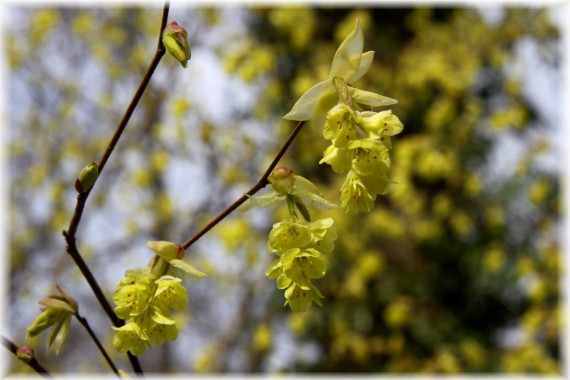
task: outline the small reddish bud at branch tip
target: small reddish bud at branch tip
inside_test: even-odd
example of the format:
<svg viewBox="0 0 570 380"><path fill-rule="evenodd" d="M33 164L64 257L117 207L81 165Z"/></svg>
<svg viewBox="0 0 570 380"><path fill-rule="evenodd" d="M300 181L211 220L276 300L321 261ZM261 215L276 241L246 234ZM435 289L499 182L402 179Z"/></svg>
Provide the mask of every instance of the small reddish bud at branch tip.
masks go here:
<svg viewBox="0 0 570 380"><path fill-rule="evenodd" d="M27 346L22 346L17 349L16 355L18 359L26 363L30 363L34 358L34 354L33 349Z"/></svg>

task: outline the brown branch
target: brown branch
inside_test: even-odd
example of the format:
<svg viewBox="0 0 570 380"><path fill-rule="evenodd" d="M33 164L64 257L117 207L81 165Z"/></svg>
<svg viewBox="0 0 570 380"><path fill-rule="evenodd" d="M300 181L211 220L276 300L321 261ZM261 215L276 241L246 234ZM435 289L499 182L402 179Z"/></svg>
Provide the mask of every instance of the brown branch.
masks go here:
<svg viewBox="0 0 570 380"><path fill-rule="evenodd" d="M48 378L54 378L34 357L28 362L17 358L25 363L43 377ZM7 348L10 351L17 357L17 351L19 347L13 342L7 338L1 335L1 341L3 346Z"/></svg>
<svg viewBox="0 0 570 380"><path fill-rule="evenodd" d="M96 345L102 355L115 374L116 374L120 377L118 370L115 365L98 339L91 328L87 320L83 317L78 314L80 313L75 313L74 315L80 323L86 330Z"/></svg>
<svg viewBox="0 0 570 380"><path fill-rule="evenodd" d="M162 34L166 26L169 9L169 2L165 1L157 46L155 54L134 95L117 127L103 155L98 164L99 178L109 158L118 142L141 98L161 59L164 55L166 50L162 42ZM79 194L75 211L67 231L70 236L75 236L83 211L87 199L95 184L86 192Z"/></svg>
<svg viewBox="0 0 570 380"><path fill-rule="evenodd" d="M109 317L114 325L119 327L125 323L115 315L111 306L105 297L100 287L92 273L80 254L76 244L76 235L78 227L82 217L85 205L90 193L96 183L87 191L79 194L74 212L67 230L63 232L67 245L66 249L84 276L102 307ZM133 97L128 106L98 164L99 178L106 164L118 142L150 81L161 59L165 53L165 48L162 43L162 34L166 26L169 10L169 1L166 1L164 5L156 51ZM136 373L142 373L142 369L136 357L128 353L129 359Z"/></svg>
<svg viewBox="0 0 570 380"><path fill-rule="evenodd" d="M258 182L242 196L224 210L193 236L182 245L183 249L187 249L233 211L246 201L253 195L263 188L268 184L268 178L277 165L305 123L305 121L300 121L287 140L269 166Z"/></svg>

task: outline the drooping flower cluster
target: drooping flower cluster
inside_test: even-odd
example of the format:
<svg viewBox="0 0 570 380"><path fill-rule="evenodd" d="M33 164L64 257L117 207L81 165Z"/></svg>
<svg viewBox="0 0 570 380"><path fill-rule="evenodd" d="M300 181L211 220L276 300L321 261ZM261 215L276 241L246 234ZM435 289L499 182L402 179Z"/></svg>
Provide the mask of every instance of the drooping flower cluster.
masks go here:
<svg viewBox="0 0 570 380"><path fill-rule="evenodd" d="M178 330L175 320L171 318L171 311L183 311L188 303L187 292L179 277L167 274L172 270L177 270L186 274L192 279L199 279L207 276L181 260L185 249L174 243L163 241L150 241L146 245L156 253L148 267L127 271L119 283L113 294L113 300L116 305L115 312L117 316L126 321L125 325L118 328L113 327L117 332L113 341L114 348L120 352L130 351L134 355L139 355L152 346L175 340L178 334Z"/></svg>
<svg viewBox="0 0 570 380"><path fill-rule="evenodd" d="M337 238L337 232L332 218L326 218L311 222L311 217L306 205L322 209L331 209L338 206L321 197L316 186L303 177L294 175L292 169L282 167L274 170L268 180L275 191L265 195L252 197L239 209L243 212L255 207L271 207L283 201L287 202L289 213L289 218L273 225L267 244L268 250L279 257L269 265L265 273L271 279L276 280L279 289L285 289L286 302L293 311L306 311L314 301L322 307L320 299L324 298L317 288L312 284L311 280L321 278L325 275L327 267L326 255L330 254L334 248L334 242ZM297 210L301 214L303 221L298 217Z"/></svg>
<svg viewBox="0 0 570 380"><path fill-rule="evenodd" d="M392 147L390 137L402 131L403 125L396 116L392 114L390 110L379 112L367 111L363 112L355 111L341 102L326 114L326 120L323 130L323 136L332 143L325 151L320 163L329 163L335 172L342 174L348 173L345 181L341 188L341 205L346 212L351 213L358 211L367 212L372 210L377 194L386 194L388 183L388 172L390 165L389 149Z"/></svg>
<svg viewBox="0 0 570 380"><path fill-rule="evenodd" d="M391 146L390 137L402 132L403 126L399 119L389 110L380 112L364 111L363 107L369 108L396 104L397 100L353 87L349 85L359 79L369 70L374 54L373 50L363 53L363 33L358 19L356 26L341 44L334 57L329 78L308 90L295 104L292 109L284 118L289 120L310 121L321 130L324 138L331 141L331 145L325 150L321 163L329 163L335 172L348 175L341 189L341 205L348 214L359 211L368 212L372 209L377 195L386 193L388 182L388 172L390 165L389 150Z"/></svg>
<svg viewBox="0 0 570 380"><path fill-rule="evenodd" d="M285 289L286 306L288 303L293 311L306 311L314 301L322 307L320 299L324 297L316 287L310 281L324 277L327 269L326 255L332 253L334 246L334 242L337 238L337 232L332 218L320 219L311 223L297 222L291 218L275 224L269 235L269 240L267 246L270 251L279 257L269 265L265 273L271 279L276 280L279 289Z"/></svg>

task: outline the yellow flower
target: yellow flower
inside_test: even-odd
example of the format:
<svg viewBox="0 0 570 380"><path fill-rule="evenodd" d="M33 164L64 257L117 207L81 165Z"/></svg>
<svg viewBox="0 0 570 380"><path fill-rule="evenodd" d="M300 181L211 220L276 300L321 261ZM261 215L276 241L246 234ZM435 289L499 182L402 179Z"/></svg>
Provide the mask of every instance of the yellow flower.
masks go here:
<svg viewBox="0 0 570 380"><path fill-rule="evenodd" d="M385 194L387 190L388 179L385 173L380 173L368 176L360 176L355 170L351 169L347 175L346 179L341 189L341 206L347 213L366 212L370 212L374 206L374 202L378 194Z"/></svg>

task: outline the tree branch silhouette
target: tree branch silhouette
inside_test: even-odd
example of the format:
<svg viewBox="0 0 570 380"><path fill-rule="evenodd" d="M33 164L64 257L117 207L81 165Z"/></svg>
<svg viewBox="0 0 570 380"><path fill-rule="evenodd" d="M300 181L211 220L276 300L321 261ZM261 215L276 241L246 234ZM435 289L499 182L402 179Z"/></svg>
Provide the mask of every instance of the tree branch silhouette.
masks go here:
<svg viewBox="0 0 570 380"><path fill-rule="evenodd" d="M169 0L164 4L157 46L155 53L137 89L115 131L98 164L98 169L99 173L97 179L92 187L88 190L79 194L77 198L76 206L68 228L63 233L66 243L66 251L72 258L89 284L102 307L111 320L114 326L119 327L125 323L116 316L110 304L107 300L93 274L83 259L77 247L76 240L76 235L83 213L88 198L103 170L107 162L114 150L142 96L148 85L161 59L164 55L166 50L162 42L162 34L166 26L169 10ZM136 373L142 373L142 369L137 358L129 353L127 353L130 361Z"/></svg>

